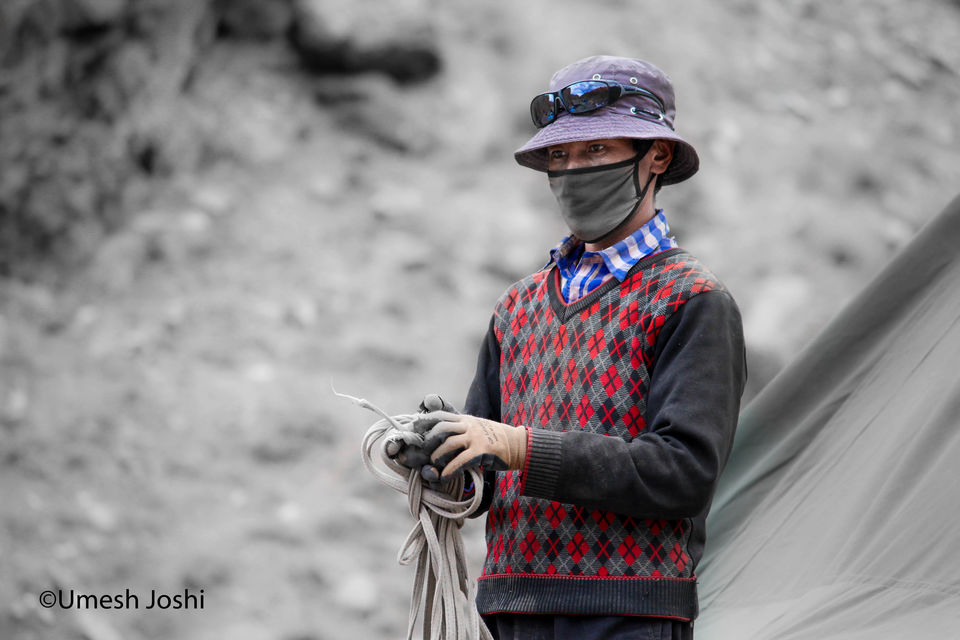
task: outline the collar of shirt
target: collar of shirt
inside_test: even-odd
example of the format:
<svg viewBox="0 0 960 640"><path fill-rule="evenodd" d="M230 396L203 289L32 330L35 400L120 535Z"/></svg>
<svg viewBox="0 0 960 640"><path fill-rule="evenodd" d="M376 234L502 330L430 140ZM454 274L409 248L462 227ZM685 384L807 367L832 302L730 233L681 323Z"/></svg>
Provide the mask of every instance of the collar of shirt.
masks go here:
<svg viewBox="0 0 960 640"><path fill-rule="evenodd" d="M657 210L655 216L627 238L600 251L595 252L585 251L585 244L575 236L571 235L564 238L559 245L550 251L550 260L544 268L556 263L561 276L562 291L567 302L579 299L612 277L622 282L633 265L645 257L678 246L670 232L663 210Z"/></svg>

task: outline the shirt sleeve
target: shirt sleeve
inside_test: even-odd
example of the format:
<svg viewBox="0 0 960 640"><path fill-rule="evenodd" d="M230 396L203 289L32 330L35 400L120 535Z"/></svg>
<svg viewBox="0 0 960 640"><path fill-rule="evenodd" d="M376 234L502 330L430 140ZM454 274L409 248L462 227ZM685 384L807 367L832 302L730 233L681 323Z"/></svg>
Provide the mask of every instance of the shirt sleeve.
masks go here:
<svg viewBox="0 0 960 640"><path fill-rule="evenodd" d="M746 374L745 350L740 312L727 291L710 291L692 297L671 316L658 333L646 405L646 430L631 441L582 431L556 432L533 428L523 487L525 495L601 509L635 517L672 518L696 517L706 510L732 446Z"/></svg>
<svg viewBox="0 0 960 640"><path fill-rule="evenodd" d="M468 392L464 407L464 413L471 415L501 422L500 384L499 380L500 348L494 329L494 318L491 318L487 332L483 340L477 362L476 372Z"/></svg>
<svg viewBox="0 0 960 640"><path fill-rule="evenodd" d="M499 379L500 357L500 347L494 329L494 317L490 323L479 352L475 376L469 388L463 413L500 422L501 418L500 386ZM484 474L484 494L480 505L469 517L476 517L488 510L493 496L496 472L487 470Z"/></svg>

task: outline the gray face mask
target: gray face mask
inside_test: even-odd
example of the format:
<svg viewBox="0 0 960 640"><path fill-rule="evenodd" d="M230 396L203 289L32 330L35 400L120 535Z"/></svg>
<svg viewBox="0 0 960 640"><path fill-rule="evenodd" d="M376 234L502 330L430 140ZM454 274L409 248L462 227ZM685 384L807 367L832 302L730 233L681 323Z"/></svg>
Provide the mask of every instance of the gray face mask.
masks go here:
<svg viewBox="0 0 960 640"><path fill-rule="evenodd" d="M613 164L558 171L547 171L550 186L559 204L562 217L570 230L580 239L588 243L594 243L603 239L621 228L632 218L656 174L652 174L643 187L639 185L638 164L649 150L649 145L632 158Z"/></svg>

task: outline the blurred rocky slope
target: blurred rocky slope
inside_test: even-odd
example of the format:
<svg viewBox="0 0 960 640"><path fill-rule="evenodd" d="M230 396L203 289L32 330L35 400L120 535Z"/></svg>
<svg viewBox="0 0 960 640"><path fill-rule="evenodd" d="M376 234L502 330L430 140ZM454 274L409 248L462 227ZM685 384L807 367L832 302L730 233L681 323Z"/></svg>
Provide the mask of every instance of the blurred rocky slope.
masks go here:
<svg viewBox="0 0 960 640"><path fill-rule="evenodd" d="M720 3L531 2L339 1L11 0L0 3L0 433L3 440L0 492L0 637L320 639L330 637L396 637L403 625L410 575L392 564L407 527L402 501L363 476L356 449L369 416L332 399L328 386L373 400L391 412L407 411L429 390L461 402L491 306L506 284L538 266L561 233L543 177L515 166L510 153L532 133L525 106L558 66L598 51L647 58L668 70L678 88L679 129L701 151L701 173L659 197L680 240L716 270L741 302L750 346L752 394L924 223L960 190L959 9L956 2ZM40 609L35 594L54 585L88 590L206 588L207 608L199 612L63 612ZM476 526L469 532L475 556L483 551Z"/></svg>
<svg viewBox="0 0 960 640"><path fill-rule="evenodd" d="M58 268L84 263L108 234L127 222L128 211L147 202L156 179L192 172L230 150L220 139L230 136L216 122L217 114L194 101L197 72L220 38L259 41L288 40L306 68L320 73L361 73L376 69L402 82L427 78L439 69L439 54L429 40L430 22L420 17L404 22L395 9L385 12L373 4L274 0L13 0L0 5L0 163L0 274L32 279L42 260L54 260Z"/></svg>

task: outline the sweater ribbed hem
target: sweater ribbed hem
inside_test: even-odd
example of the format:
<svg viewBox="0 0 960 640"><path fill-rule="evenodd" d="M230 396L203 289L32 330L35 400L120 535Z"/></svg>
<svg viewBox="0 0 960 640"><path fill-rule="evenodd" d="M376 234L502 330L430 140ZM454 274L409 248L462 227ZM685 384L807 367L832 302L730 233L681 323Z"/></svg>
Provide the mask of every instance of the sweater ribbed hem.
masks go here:
<svg viewBox="0 0 960 640"><path fill-rule="evenodd" d="M562 432L556 432L543 429L532 429L528 446L526 466L521 493L528 496L548 499L554 494L559 477L562 448Z"/></svg>
<svg viewBox="0 0 960 640"><path fill-rule="evenodd" d="M507 612L537 614L653 616L692 620L698 615L698 599L695 578L583 577L515 574L501 574L481 577L478 582L477 606L481 614Z"/></svg>

